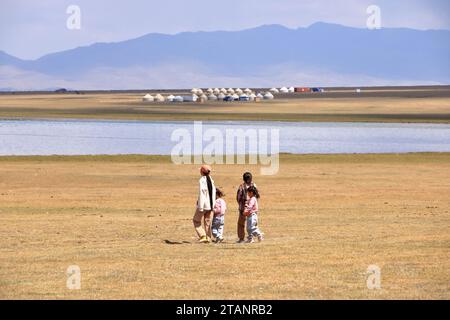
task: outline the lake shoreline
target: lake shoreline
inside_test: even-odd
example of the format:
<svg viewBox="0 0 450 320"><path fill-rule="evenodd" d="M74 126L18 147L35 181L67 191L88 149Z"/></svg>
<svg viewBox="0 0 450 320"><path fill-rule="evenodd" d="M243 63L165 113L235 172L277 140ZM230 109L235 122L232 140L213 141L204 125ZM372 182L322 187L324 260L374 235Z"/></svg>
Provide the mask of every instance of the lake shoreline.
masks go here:
<svg viewBox="0 0 450 320"><path fill-rule="evenodd" d="M387 115L383 114L370 115L358 114L347 114L343 115L333 114L309 114L305 115L297 114L293 114L274 116L257 115L255 119L255 114L246 114L232 115L216 113L198 115L184 114L175 114L141 115L137 116L131 115L117 115L112 113L107 115L97 116L93 114L82 114L70 115L60 114L56 115L48 114L41 114L34 116L16 116L0 117L0 121L17 121L46 120L50 121L63 120L92 121L131 121L154 122L186 122L201 121L208 122L231 121L242 121L255 123L266 122L279 122L302 123L308 122L321 123L339 122L342 123L374 123L425 124L450 124L450 114L440 115L426 115L422 114L418 115L402 114Z"/></svg>

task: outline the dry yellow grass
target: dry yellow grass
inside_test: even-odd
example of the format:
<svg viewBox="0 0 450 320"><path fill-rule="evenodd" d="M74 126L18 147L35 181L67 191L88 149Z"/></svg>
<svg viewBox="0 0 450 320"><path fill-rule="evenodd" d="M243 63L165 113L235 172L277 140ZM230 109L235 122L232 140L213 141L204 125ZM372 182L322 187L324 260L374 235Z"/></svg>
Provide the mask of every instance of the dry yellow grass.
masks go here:
<svg viewBox="0 0 450 320"><path fill-rule="evenodd" d="M199 299L268 299L359 298L380 299L391 298L450 299L450 154L414 154L408 155L282 156L279 175L266 177L255 175L261 190L261 225L267 239L264 243L251 245L235 245L236 206L233 194L243 171L249 169L258 174L257 167L237 166L214 166L216 184L225 188L229 209L226 220L226 243L221 245L197 245L191 221L196 197L197 166L174 166L164 157L125 156L119 157L56 157L0 158L0 298L48 299L52 298ZM367 290L365 270L373 263L382 268L382 290ZM66 289L66 268L73 264L81 266L82 288L78 292Z"/></svg>
<svg viewBox="0 0 450 320"><path fill-rule="evenodd" d="M431 122L450 123L450 98L431 94L419 98L415 97L416 91L410 91L411 97L406 93L402 96L375 97L355 96L357 97L325 98L321 96L306 98L278 99L271 101L262 101L258 103L226 103L220 102L200 104L186 103L181 104L159 103L145 103L141 101L141 94L120 93L112 94L85 94L81 95L71 94L58 95L56 94L0 95L0 118L83 118L106 119L149 120L268 120L291 121L354 121L399 122Z"/></svg>

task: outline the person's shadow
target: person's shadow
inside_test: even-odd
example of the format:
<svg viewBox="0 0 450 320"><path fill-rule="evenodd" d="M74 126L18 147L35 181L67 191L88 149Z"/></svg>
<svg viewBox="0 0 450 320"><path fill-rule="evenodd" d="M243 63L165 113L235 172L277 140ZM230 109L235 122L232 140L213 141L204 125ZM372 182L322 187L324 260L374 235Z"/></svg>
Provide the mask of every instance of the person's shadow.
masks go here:
<svg viewBox="0 0 450 320"><path fill-rule="evenodd" d="M180 241L178 241L164 240L164 243L170 245L176 245L191 244L191 242L187 241L178 242Z"/></svg>

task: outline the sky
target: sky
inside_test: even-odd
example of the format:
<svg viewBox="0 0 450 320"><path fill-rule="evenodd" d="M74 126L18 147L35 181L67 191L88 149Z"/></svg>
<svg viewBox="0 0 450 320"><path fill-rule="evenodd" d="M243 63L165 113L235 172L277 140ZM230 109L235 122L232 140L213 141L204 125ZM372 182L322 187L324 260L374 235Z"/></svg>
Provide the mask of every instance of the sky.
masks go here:
<svg viewBox="0 0 450 320"><path fill-rule="evenodd" d="M102 0L0 0L0 50L23 59L34 59L49 53L65 50L98 42L116 42L138 37L148 33L161 33L172 34L188 31L239 30L267 24L280 24L291 28L306 27L316 22L327 22L362 28L366 26L368 15L366 11L369 5L378 5L381 10L382 28L402 27L425 30L430 29L450 29L450 1L446 0L188 0L166 0L162 1L146 0L110 1ZM81 11L81 28L77 30L69 30L65 24L70 15L65 12L70 5L78 5Z"/></svg>

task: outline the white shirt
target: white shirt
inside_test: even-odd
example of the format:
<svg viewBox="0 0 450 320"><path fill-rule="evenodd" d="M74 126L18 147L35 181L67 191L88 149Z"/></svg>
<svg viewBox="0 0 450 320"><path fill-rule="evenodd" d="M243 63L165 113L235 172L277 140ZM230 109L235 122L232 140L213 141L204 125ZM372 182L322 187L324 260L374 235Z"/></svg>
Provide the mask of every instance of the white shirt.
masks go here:
<svg viewBox="0 0 450 320"><path fill-rule="evenodd" d="M199 192L197 204L197 208L201 211L209 211L214 209L211 207L210 202L211 204L208 189L207 180L206 176L202 176L199 181ZM216 190L214 182L212 178L211 177L212 187L212 201L213 205L214 205L216 198Z"/></svg>

